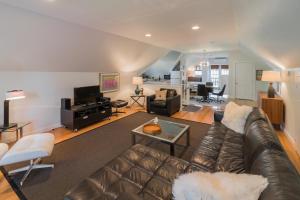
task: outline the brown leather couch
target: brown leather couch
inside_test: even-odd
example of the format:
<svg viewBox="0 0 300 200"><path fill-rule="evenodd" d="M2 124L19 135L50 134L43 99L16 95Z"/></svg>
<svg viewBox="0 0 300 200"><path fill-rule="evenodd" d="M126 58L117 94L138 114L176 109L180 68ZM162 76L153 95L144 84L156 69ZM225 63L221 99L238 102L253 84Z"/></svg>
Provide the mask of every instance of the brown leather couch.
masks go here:
<svg viewBox="0 0 300 200"><path fill-rule="evenodd" d="M242 173L259 174L268 178L269 185L260 197L260 200L296 200L300 198L300 178L298 174L283 150L273 129L263 112L255 108L248 118L245 127L245 135L242 135L227 128L220 123L222 116L217 114L215 122L199 145L193 156L189 162L183 160L139 144L132 147L116 158L72 189L65 196L65 200L116 199L138 199L161 200L172 199L172 182L178 175L195 171L205 171L209 172L224 171L236 173Z"/></svg>

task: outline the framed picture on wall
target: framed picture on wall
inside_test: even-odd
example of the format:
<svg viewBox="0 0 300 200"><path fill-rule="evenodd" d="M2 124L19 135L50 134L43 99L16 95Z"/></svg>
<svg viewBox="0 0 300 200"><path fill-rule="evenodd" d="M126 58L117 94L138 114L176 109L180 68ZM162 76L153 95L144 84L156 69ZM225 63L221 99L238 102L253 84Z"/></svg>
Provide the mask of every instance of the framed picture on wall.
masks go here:
<svg viewBox="0 0 300 200"><path fill-rule="evenodd" d="M263 70L256 70L256 79L257 81L261 81L262 77Z"/></svg>
<svg viewBox="0 0 300 200"><path fill-rule="evenodd" d="M100 73L99 75L99 79L100 91L103 93L118 91L120 87L120 74L118 73Z"/></svg>

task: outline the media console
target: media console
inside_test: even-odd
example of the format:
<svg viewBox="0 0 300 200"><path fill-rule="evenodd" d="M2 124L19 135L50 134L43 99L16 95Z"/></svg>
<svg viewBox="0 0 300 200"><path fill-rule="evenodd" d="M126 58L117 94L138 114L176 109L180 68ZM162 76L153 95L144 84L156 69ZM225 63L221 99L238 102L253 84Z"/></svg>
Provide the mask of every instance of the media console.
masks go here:
<svg viewBox="0 0 300 200"><path fill-rule="evenodd" d="M109 98L101 97L98 102L92 103L93 104L75 105L71 106L71 99L61 99L61 124L67 128L76 131L87 126L98 122L106 118L109 118L112 114L112 110L111 103Z"/></svg>

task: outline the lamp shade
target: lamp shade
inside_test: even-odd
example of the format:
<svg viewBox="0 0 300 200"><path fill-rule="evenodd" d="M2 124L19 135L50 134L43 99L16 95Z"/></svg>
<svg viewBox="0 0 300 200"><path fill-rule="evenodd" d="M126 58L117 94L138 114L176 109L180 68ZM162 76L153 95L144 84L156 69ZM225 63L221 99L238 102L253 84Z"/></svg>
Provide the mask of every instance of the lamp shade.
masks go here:
<svg viewBox="0 0 300 200"><path fill-rule="evenodd" d="M263 71L262 78L261 80L263 81L270 82L281 82L281 73L278 71Z"/></svg>
<svg viewBox="0 0 300 200"><path fill-rule="evenodd" d="M13 90L11 91L7 91L6 94L6 100L13 100L22 99L26 97L24 91L22 90Z"/></svg>
<svg viewBox="0 0 300 200"><path fill-rule="evenodd" d="M136 85L140 85L143 84L143 78L141 77L133 77L132 82L132 84Z"/></svg>

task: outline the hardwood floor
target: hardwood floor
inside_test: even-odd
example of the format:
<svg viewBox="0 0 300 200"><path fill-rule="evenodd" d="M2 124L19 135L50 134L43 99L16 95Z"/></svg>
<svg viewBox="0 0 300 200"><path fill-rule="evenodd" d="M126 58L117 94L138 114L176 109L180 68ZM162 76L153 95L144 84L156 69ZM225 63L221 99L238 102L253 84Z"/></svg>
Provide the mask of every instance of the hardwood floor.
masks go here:
<svg viewBox="0 0 300 200"><path fill-rule="evenodd" d="M125 114L120 114L117 116L112 116L110 120L106 120L90 126L86 128L80 130L76 132L71 131L64 128L58 128L50 131L55 135L55 143L58 143L79 135L84 134L92 130L112 122L118 120L127 116L135 113L139 111L144 111L146 110L135 107L136 108L124 108ZM213 122L213 115L214 111L212 107L204 106L203 108L196 112L181 111L173 115L172 117L181 119L194 121L203 123L212 124ZM293 163L296 167L300 174L300 157L295 150L285 134L282 132L278 132L279 138L289 157ZM19 200L18 196L14 192L7 181L4 177L2 173L0 173L0 199L11 200Z"/></svg>
<svg viewBox="0 0 300 200"><path fill-rule="evenodd" d="M282 131L277 131L277 134L281 143L287 154L290 160L291 160L300 175L300 156L295 149L296 149L294 145L295 144L292 144L287 135Z"/></svg>
<svg viewBox="0 0 300 200"><path fill-rule="evenodd" d="M10 186L9 184L2 173L1 171L0 173L0 199L3 200L19 200L18 196L16 194Z"/></svg>
<svg viewBox="0 0 300 200"><path fill-rule="evenodd" d="M139 108L141 107L137 107L133 108L127 108L119 109L119 111L123 111L126 113L119 114L115 116L112 116L111 118L92 125L85 128L78 130L80 131L75 132L62 127L58 128L55 129L50 131L51 132L55 135L55 143L57 143L62 142L66 140L77 136L88 132L91 130L98 128L102 126L110 123L123 118L130 115L140 111L144 112L146 110Z"/></svg>
<svg viewBox="0 0 300 200"><path fill-rule="evenodd" d="M172 117L180 119L188 120L198 122L204 123L211 124L213 123L213 119L214 111L211 106L204 106L204 107L200 109L196 112L181 111L174 114Z"/></svg>

